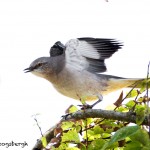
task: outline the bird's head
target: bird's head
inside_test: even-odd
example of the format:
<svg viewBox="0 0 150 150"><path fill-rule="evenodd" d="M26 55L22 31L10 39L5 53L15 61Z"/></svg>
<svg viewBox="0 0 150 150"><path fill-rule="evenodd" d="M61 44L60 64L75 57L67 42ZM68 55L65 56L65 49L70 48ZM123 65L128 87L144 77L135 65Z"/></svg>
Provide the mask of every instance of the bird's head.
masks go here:
<svg viewBox="0 0 150 150"><path fill-rule="evenodd" d="M24 69L25 73L31 72L32 73L35 75L39 76L40 77L46 78L48 76L53 73L53 69L51 61L51 58L49 57L42 57L38 58L32 62L28 68Z"/></svg>

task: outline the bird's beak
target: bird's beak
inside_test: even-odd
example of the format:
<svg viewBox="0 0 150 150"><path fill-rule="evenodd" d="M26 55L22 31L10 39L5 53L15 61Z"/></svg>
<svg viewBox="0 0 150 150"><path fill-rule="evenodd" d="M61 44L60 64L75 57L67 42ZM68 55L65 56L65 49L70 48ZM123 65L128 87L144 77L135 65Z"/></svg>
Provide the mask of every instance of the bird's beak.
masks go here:
<svg viewBox="0 0 150 150"><path fill-rule="evenodd" d="M34 69L33 67L29 67L29 68L24 69L24 73L32 72Z"/></svg>

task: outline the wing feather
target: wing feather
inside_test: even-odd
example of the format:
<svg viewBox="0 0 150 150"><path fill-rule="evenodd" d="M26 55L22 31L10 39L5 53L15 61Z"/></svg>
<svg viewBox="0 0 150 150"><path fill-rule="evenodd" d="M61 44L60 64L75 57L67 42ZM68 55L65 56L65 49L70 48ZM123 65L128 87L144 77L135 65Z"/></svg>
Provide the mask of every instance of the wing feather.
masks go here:
<svg viewBox="0 0 150 150"><path fill-rule="evenodd" d="M65 54L66 62L76 69L80 71L85 70L95 73L99 73L104 72L107 70L104 60L110 57L123 46L122 44L114 39L87 38L79 38L77 39L73 39L67 42L65 46L66 47L65 52Z"/></svg>

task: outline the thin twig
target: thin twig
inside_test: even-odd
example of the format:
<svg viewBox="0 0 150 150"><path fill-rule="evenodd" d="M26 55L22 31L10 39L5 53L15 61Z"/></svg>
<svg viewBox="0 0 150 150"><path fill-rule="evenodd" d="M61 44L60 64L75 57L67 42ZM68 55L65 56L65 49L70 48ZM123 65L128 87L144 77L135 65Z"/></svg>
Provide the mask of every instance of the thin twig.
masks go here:
<svg viewBox="0 0 150 150"><path fill-rule="evenodd" d="M35 121L37 126L38 126L38 127L40 131L41 136L43 137L42 129L41 128L38 122L36 116L38 115L33 115Z"/></svg>
<svg viewBox="0 0 150 150"><path fill-rule="evenodd" d="M140 82L142 81L137 81L133 87L131 89L122 100L122 102L126 99L133 90L135 87L136 89L136 87L139 83ZM120 106L116 106L114 109L114 112L118 107Z"/></svg>
<svg viewBox="0 0 150 150"><path fill-rule="evenodd" d="M134 100L135 104L132 108L131 111L134 111L137 104L137 99L139 95L140 94L141 94L137 89L137 94Z"/></svg>
<svg viewBox="0 0 150 150"><path fill-rule="evenodd" d="M137 81L130 91L129 91L123 99L122 101L123 101L127 98L134 88L136 88L136 87L141 81L142 80L138 81Z"/></svg>
<svg viewBox="0 0 150 150"><path fill-rule="evenodd" d="M88 131L87 127L88 129L87 124L87 117L85 120L86 126L85 124L86 129L85 133L86 131L86 150L88 150L88 138L87 129Z"/></svg>

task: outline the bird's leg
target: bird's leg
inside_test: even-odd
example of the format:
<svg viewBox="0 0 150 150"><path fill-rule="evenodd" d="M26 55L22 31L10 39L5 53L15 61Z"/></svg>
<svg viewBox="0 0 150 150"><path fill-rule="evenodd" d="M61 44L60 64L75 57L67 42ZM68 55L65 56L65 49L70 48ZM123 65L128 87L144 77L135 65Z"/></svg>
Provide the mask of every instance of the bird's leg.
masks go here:
<svg viewBox="0 0 150 150"><path fill-rule="evenodd" d="M90 105L85 102L85 103L81 105L77 105L80 106L82 110L87 109L91 109L100 102L101 102L103 98L102 95L99 95L98 98L98 100L94 103L91 105ZM81 99L80 98L80 100L81 100Z"/></svg>
<svg viewBox="0 0 150 150"><path fill-rule="evenodd" d="M77 95L78 96L80 101L82 104L83 105L79 105L77 106L81 107L81 110L90 109L92 108L91 105L87 104L84 98L82 98Z"/></svg>
<svg viewBox="0 0 150 150"><path fill-rule="evenodd" d="M99 94L98 99L96 102L91 105L92 108L96 105L103 100L103 96L101 94L100 96Z"/></svg>

